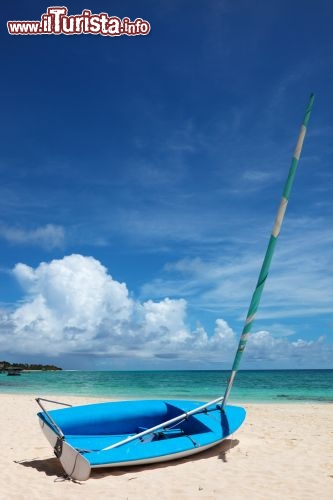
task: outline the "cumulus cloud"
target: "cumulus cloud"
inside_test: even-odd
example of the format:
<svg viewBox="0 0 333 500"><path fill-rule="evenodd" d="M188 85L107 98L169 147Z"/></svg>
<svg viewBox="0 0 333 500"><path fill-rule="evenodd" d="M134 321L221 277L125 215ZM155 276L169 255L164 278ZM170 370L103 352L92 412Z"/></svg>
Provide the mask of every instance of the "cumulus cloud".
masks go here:
<svg viewBox="0 0 333 500"><path fill-rule="evenodd" d="M35 245L40 246L49 250L56 248L63 248L65 237L65 232L62 226L48 224L32 230L12 227L0 226L0 236L8 241L12 243L30 245Z"/></svg>
<svg viewBox="0 0 333 500"><path fill-rule="evenodd" d="M186 300L165 298L159 301L148 300L142 303L132 297L125 283L114 280L105 267L96 258L79 255L71 255L48 263L43 262L36 269L19 262L12 271L24 292L24 299L12 312L0 311L0 347L3 352L57 356L69 353L102 357L115 357L131 359L159 359L193 361L231 362L237 345L237 337L224 319L217 319L211 336L200 324L194 330L188 325ZM324 350L324 339L308 342L300 339L291 343L288 337L276 338L266 331L253 333L249 341L247 357L249 361L264 359L283 359L295 356L311 356Z"/></svg>
<svg viewBox="0 0 333 500"><path fill-rule="evenodd" d="M273 362L278 361L282 367L287 364L299 369L306 362L308 366L320 368L325 361L329 362L332 355L332 345L327 344L323 335L314 340L297 339L296 341L291 341L284 337L275 337L266 331L259 331L254 333L250 336L246 359L250 362Z"/></svg>

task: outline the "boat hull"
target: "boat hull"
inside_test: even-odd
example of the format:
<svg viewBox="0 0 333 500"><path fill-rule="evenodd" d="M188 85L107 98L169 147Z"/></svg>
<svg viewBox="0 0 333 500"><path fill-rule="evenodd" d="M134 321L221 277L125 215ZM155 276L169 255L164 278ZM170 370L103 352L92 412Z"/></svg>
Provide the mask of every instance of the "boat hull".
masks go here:
<svg viewBox="0 0 333 500"><path fill-rule="evenodd" d="M47 412L63 433L69 466L62 464L67 474L76 479L81 479L72 472L72 465L83 457L83 475L85 480L88 473L87 461L90 468L113 467L137 465L168 461L189 456L205 450L220 443L238 429L245 419L245 408L227 405L223 411L219 405L213 405L204 410L182 419L170 427L162 428L138 438L134 437L148 429L200 407L204 403L182 400L143 400L102 403L66 408ZM53 424L44 412L40 412L38 415L43 432L54 449L58 440L58 433ZM133 440L118 446L116 444L133 435Z"/></svg>

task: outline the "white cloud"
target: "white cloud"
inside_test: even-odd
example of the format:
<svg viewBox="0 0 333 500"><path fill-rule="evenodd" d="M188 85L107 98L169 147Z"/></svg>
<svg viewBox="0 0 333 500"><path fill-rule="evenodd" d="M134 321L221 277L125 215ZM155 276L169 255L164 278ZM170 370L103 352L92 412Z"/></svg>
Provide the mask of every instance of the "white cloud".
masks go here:
<svg viewBox="0 0 333 500"><path fill-rule="evenodd" d="M144 328L146 335L156 335L156 333L165 330L168 334L168 341L172 341L179 342L187 339L189 335L185 326L186 306L186 301L182 299L176 300L171 300L167 298L160 302L153 302L151 299L143 304L144 320Z"/></svg>
<svg viewBox="0 0 333 500"><path fill-rule="evenodd" d="M183 299L165 299L158 301L148 300L142 303L131 298L126 284L114 280L103 265L94 258L80 255L72 255L47 263L43 262L35 269L21 263L15 266L13 273L23 288L26 301L17 305L13 312L2 310L0 314L0 347L3 352L26 354L39 354L51 357L69 353L105 357L110 356L129 359L159 359L207 362L225 362L230 365L238 343L235 334L224 319L217 319L213 334L209 336L201 325L192 330L187 323L187 302ZM253 334L250 338L246 358L249 363L258 360L268 360L283 361L297 357L305 361L318 358L324 350L329 351L324 339L308 342L302 339L292 342L287 337L277 338L264 330Z"/></svg>
<svg viewBox="0 0 333 500"><path fill-rule="evenodd" d="M28 230L19 228L12 227L0 226L0 236L11 243L20 244L40 246L49 250L56 248L63 248L65 237L64 227L52 224L48 224L32 230Z"/></svg>
<svg viewBox="0 0 333 500"><path fill-rule="evenodd" d="M248 348L246 354L246 358L249 363L255 362L257 367L259 361L266 363L265 368L267 368L267 363L274 363L278 362L280 367L288 366L293 368L308 367L317 367L328 366L332 356L333 350L332 344L327 343L324 336L320 336L314 340L308 340L298 339L295 341L290 341L285 337L280 338L274 337L267 331L259 331L254 333L250 336Z"/></svg>
<svg viewBox="0 0 333 500"><path fill-rule="evenodd" d="M41 263L35 270L24 264L17 264L13 272L26 293L26 303L18 307L11 316L14 326L13 334L20 339L27 348L35 352L53 353L57 354L71 350L92 349L99 347L101 335L107 336L106 331L110 329L114 337L122 333L120 325L124 325L130 318L133 304L125 285L114 280L107 274L107 270L95 259L78 255L72 255L59 260L54 260L49 263ZM53 345L37 345L36 336L46 341L51 340L57 343Z"/></svg>

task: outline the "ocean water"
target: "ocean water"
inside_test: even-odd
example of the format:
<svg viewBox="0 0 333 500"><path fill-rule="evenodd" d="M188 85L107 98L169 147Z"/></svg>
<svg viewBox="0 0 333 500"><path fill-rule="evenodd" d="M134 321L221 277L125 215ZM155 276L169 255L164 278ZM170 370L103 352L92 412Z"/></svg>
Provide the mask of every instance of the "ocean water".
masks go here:
<svg viewBox="0 0 333 500"><path fill-rule="evenodd" d="M0 393L21 393L32 394L36 396L51 395L91 396L105 399L150 399L155 398L188 399L207 401L223 395L229 375L228 371L67 371L41 372L24 372L19 376L10 377L5 374L0 374ZM230 402L284 402L288 403L303 402L333 402L333 370L262 370L258 371L240 371L237 375L231 394Z"/></svg>

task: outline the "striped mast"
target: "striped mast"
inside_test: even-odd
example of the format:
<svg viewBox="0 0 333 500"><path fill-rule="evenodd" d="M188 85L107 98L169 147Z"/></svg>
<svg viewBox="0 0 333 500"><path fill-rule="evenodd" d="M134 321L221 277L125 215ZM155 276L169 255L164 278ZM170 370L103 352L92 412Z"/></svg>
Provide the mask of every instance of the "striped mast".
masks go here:
<svg viewBox="0 0 333 500"><path fill-rule="evenodd" d="M256 287L253 294L237 350L234 360L231 373L224 396L222 407L226 405L236 374L238 370L242 355L245 349L248 338L260 301L261 297L268 274L271 262L287 206L298 164L312 108L315 95L311 93L307 106L301 129L291 163L290 169L288 175L284 188L282 197L268 245L259 276Z"/></svg>

